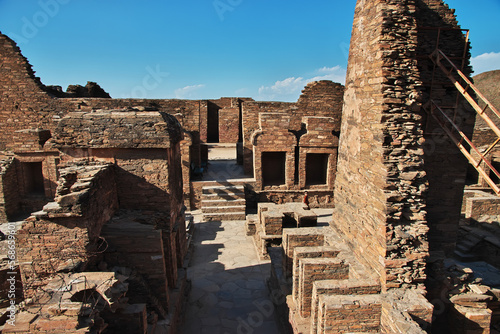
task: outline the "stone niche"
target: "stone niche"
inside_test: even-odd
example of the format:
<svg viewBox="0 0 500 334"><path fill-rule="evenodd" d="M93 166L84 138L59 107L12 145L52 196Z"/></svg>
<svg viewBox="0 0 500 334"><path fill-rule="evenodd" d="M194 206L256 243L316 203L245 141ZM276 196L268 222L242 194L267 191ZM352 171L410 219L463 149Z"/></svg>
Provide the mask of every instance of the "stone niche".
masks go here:
<svg viewBox="0 0 500 334"><path fill-rule="evenodd" d="M301 189L329 190L333 190L336 168L338 141L338 137L334 136L333 131L335 124L334 118L325 117L305 117L303 121L308 132L302 136L299 141L299 185Z"/></svg>
<svg viewBox="0 0 500 334"><path fill-rule="evenodd" d="M251 139L253 144L254 160L254 173L256 181L256 190L290 190L294 188L295 172L295 149L297 144L297 140L294 134L288 131L290 127L290 116L284 113L260 113L259 120L260 129L254 132Z"/></svg>

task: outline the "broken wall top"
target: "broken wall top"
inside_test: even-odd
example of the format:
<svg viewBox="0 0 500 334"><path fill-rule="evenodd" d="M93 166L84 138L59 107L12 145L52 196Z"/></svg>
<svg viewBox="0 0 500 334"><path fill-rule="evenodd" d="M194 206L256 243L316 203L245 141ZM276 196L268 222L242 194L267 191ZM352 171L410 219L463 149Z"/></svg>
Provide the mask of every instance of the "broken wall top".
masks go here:
<svg viewBox="0 0 500 334"><path fill-rule="evenodd" d="M14 41L5 35L0 32L0 59L4 64L10 66L5 66L5 70L8 71L19 70L23 74L24 78L17 78L22 80L26 80L25 82L31 81L34 84L41 90L45 90L46 88L41 82L39 77L35 77L35 72L32 67L26 58L21 54L21 50ZM20 86L26 88L34 88L30 87ZM10 64L6 61L9 59L10 60ZM0 73L4 71L0 71Z"/></svg>
<svg viewBox="0 0 500 334"><path fill-rule="evenodd" d="M309 82L302 91L302 93L296 104L299 109L307 110L309 115L313 111L321 113L315 113L315 116L333 117L334 131L339 131L341 126L342 106L343 101L344 87L342 84L326 80Z"/></svg>
<svg viewBox="0 0 500 334"><path fill-rule="evenodd" d="M286 150L290 149L290 147L295 146L297 142L295 135L288 131L290 127L291 118L289 114L276 112L259 113L259 123L260 129L255 131L252 135L251 142L256 146L274 147L278 150L282 148Z"/></svg>
<svg viewBox="0 0 500 334"><path fill-rule="evenodd" d="M174 144L178 143L182 138L181 126L174 116L159 111L148 111L144 112L117 110L107 110L94 112L74 112L70 113L60 121L51 142L54 147L59 148L65 147L80 148L169 148Z"/></svg>
<svg viewBox="0 0 500 334"><path fill-rule="evenodd" d="M338 147L338 137L333 135L333 133L336 121L334 118L328 117L303 117L303 123L305 124L307 131L300 139L300 147Z"/></svg>

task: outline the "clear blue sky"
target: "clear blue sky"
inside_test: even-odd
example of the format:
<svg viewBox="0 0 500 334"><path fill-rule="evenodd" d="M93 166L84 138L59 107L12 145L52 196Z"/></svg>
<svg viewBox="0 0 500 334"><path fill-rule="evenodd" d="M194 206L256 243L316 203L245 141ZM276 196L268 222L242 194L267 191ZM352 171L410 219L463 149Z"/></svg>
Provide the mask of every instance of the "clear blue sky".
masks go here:
<svg viewBox="0 0 500 334"><path fill-rule="evenodd" d="M87 81L96 81L115 98L133 97L210 99L225 96L248 96L260 100L296 101L305 83L318 79L329 79L343 83L347 64L347 55L355 4L354 0L76 0L0 0L0 31L16 41L44 84L66 86L73 84L85 85ZM500 0L448 0L448 4L455 9L462 27L471 29L473 63L477 73L500 68Z"/></svg>

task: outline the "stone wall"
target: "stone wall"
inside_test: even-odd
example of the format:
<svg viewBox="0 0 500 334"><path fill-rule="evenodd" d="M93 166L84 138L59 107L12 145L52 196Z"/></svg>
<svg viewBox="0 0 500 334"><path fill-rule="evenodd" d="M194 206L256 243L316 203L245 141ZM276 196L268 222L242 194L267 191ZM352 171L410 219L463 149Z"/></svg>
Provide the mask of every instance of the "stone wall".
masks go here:
<svg viewBox="0 0 500 334"><path fill-rule="evenodd" d="M177 163L181 167L179 144L181 138L180 127L176 119L169 115L157 112L140 112L105 111L92 113L71 113L62 119L51 141L51 145L58 148L64 153L63 160L69 160L81 158L92 159L114 163L116 167L117 191L121 208L170 212L171 204L171 190L178 188L169 186L170 178L169 173L174 169L169 164L169 151L175 150L179 155ZM180 200L182 197L182 175L173 180L180 183ZM72 133L79 133L75 137Z"/></svg>
<svg viewBox="0 0 500 334"><path fill-rule="evenodd" d="M414 18L410 15L415 9L411 1L379 1L358 1L354 19L346 84L335 190L335 211L331 226L342 234L359 261L372 270L380 279L383 289L408 285L422 285L425 278L424 272L427 249L424 193L426 189L421 146L422 131L420 127L421 116L417 102L419 85L415 59L416 39L416 26Z"/></svg>
<svg viewBox="0 0 500 334"><path fill-rule="evenodd" d="M146 280L149 287L153 290L161 305L166 311L169 307L169 297L167 281L167 268L172 264L167 260L171 257L162 256L164 247L162 237L162 231L155 228L155 224L162 221L165 218L160 215L153 216L149 215L141 215L135 212L128 212L121 212L103 227L102 236L107 242L108 247L103 257L104 261L110 265L128 267L138 271ZM148 297L146 291L142 291L142 293L134 296L135 301L148 302ZM147 239L147 243L143 242Z"/></svg>
<svg viewBox="0 0 500 334"><path fill-rule="evenodd" d="M253 144L251 140L251 137L255 131L259 129L259 114L266 112L286 112L290 110L293 105L292 103L280 102L247 102L243 103L242 110L243 136L243 161L244 171L246 175L253 175L254 170L253 159Z"/></svg>
<svg viewBox="0 0 500 334"><path fill-rule="evenodd" d="M335 191L335 211L331 226L342 234L360 261L377 273L384 289L409 286L424 288L426 259L431 241L431 249L450 251L455 241L467 164L454 144L439 131L434 120L426 117L422 105L431 98L448 107L456 97L453 86L431 86L433 65L427 56L435 49L437 30L428 27L458 28L453 13L442 1L409 1L376 0L372 1L358 1L353 27L346 86ZM439 47L449 56L458 57L464 53L464 41L459 30L442 31ZM461 101L458 106L457 120L468 133L474 117L466 112ZM436 75L435 82L446 82L447 78ZM467 58L465 72L468 73Z"/></svg>
<svg viewBox="0 0 500 334"><path fill-rule="evenodd" d="M245 174L253 175L253 155L251 137L254 131L258 130L259 125L258 121L260 113L287 113L290 117L290 125L289 130L299 133L304 130L302 124L303 118L309 116L326 117L330 117L334 119L334 131L338 132L340 129L340 122L342 111L342 103L344 87L340 84L329 81L319 81L309 83L304 89L301 96L296 103L278 102L259 102L251 101L242 103L243 148L243 163Z"/></svg>
<svg viewBox="0 0 500 334"><path fill-rule="evenodd" d="M259 123L260 129L254 132L251 139L253 144L254 166L254 171L256 182L256 190L269 190L273 189L290 190L295 187L295 148L297 144L297 137L287 130L290 129L290 116L284 113L261 113L259 116ZM282 178L278 175L282 180L278 180L272 184L266 184L265 174L279 168L284 169L282 172ZM274 153L283 154L282 161L278 161L278 164L284 163L282 167L274 164L266 164L265 155L270 153Z"/></svg>
<svg viewBox="0 0 500 334"><path fill-rule="evenodd" d="M158 111L146 111L142 112L134 110L101 110L96 112L72 112L60 121L55 134L51 141L53 147L94 148L170 148L170 141L181 141L181 134L179 124L175 117Z"/></svg>
<svg viewBox="0 0 500 334"><path fill-rule="evenodd" d="M302 93L296 104L301 118L308 116L325 117L330 117L334 119L334 131L340 131L341 122L343 99L344 89L343 85L329 81L323 80L308 83L302 91ZM294 124L295 127L298 124Z"/></svg>
<svg viewBox="0 0 500 334"><path fill-rule="evenodd" d="M333 190L337 165L337 157L338 137L333 134L334 129L338 127L336 118L324 117L305 117L303 120L307 132L299 138L299 144L298 180L300 189ZM310 166L312 161L309 161L308 154L325 155L324 161L319 161L319 166ZM309 181L317 177L321 178L323 172L325 175L325 183ZM326 163L326 166L322 165Z"/></svg>
<svg viewBox="0 0 500 334"><path fill-rule="evenodd" d="M239 138L239 120L240 122L239 108L224 108L219 110L219 142L224 143L237 143Z"/></svg>
<svg viewBox="0 0 500 334"><path fill-rule="evenodd" d="M20 200L17 179L17 172L15 166L15 162L13 158L9 158L4 160L0 160L0 223L5 223L19 211L20 207Z"/></svg>
<svg viewBox="0 0 500 334"><path fill-rule="evenodd" d="M71 164L65 168L61 168L61 178L55 200L45 206L43 211L27 219L22 228L18 233L18 254L23 282L25 296L33 296L38 288L45 285L46 281L58 272L75 270L75 268L84 269L91 261L93 257L99 250L98 242L102 227L113 215L118 206L113 169L111 165L94 164L89 166L77 164Z"/></svg>
<svg viewBox="0 0 500 334"><path fill-rule="evenodd" d="M50 139L51 135L50 131L46 130L36 129L25 129L21 130L18 130L14 132L9 140L6 144L6 149L17 152L23 152L36 151L43 150L43 146L46 141Z"/></svg>
<svg viewBox="0 0 500 334"><path fill-rule="evenodd" d="M52 130L56 124L53 121L65 114L66 110L60 107L56 99L44 91L45 87L35 75L30 64L25 57L23 57L14 41L0 33L0 62L2 65L0 68L0 86L2 90L2 94L0 94L0 125L0 150L5 150L9 145L13 143L13 135L17 130L32 129L38 128ZM16 146L20 143L16 141Z"/></svg>

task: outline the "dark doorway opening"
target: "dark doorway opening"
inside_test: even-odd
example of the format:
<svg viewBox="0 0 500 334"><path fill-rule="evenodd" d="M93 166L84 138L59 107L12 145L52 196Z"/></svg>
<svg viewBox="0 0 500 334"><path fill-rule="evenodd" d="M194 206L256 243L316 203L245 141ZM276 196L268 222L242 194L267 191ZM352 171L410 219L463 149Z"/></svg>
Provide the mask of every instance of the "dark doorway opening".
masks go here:
<svg viewBox="0 0 500 334"><path fill-rule="evenodd" d="M209 102L208 104L207 125L207 142L210 143L219 143L219 107L213 103Z"/></svg>
<svg viewBox="0 0 500 334"><path fill-rule="evenodd" d="M44 194L44 180L42 170L42 162L24 162L23 165L25 190L27 194Z"/></svg>
<svg viewBox="0 0 500 334"><path fill-rule="evenodd" d="M262 169L263 185L266 186L281 185L285 184L286 157L286 152L262 152Z"/></svg>
<svg viewBox="0 0 500 334"><path fill-rule="evenodd" d="M285 228L297 228L298 226L297 220L294 217L293 213L284 213L284 216L282 222L283 222L282 227Z"/></svg>
<svg viewBox="0 0 500 334"><path fill-rule="evenodd" d="M306 156L306 185L327 185L327 175L329 154L325 153L308 153Z"/></svg>

